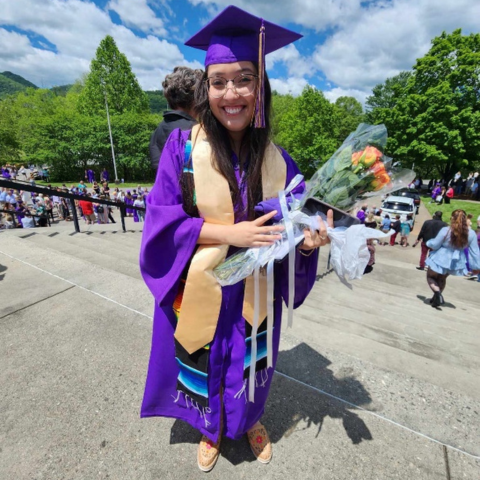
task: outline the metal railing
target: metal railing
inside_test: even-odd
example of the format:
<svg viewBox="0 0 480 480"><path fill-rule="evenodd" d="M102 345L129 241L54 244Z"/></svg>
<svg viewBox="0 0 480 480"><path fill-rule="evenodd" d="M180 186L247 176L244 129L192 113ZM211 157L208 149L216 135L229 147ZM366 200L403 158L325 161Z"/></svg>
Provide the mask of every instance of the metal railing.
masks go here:
<svg viewBox="0 0 480 480"><path fill-rule="evenodd" d="M99 204L119 208L121 217L121 221L123 232L126 232L125 219L126 213L126 209L129 209L146 212L146 208L142 207L138 207L131 205L126 205L124 202L107 200L83 195L73 194L69 192L58 191L54 188L50 188L45 186L33 186L27 183L8 180L0 177L0 187L4 187L13 190L21 190L31 192L44 194L50 197L55 196L72 200L71 205L74 226L77 233L80 233L80 227L78 217L78 215L74 201L87 201L91 203ZM18 212L8 210L7 213L13 215L18 215ZM37 217L41 217L40 215L30 214L30 216ZM27 216L25 213L19 213L23 216Z"/></svg>

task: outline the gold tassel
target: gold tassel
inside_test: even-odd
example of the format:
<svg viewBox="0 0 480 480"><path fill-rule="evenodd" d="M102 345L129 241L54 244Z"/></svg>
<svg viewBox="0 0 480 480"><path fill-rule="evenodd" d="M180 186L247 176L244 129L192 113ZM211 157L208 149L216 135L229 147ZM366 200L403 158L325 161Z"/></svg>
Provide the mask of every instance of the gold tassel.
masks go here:
<svg viewBox="0 0 480 480"><path fill-rule="evenodd" d="M262 24L260 29L259 38L258 82L257 91L257 95L255 109L255 117L254 128L265 128L265 107L264 103L265 75L265 29L263 19Z"/></svg>

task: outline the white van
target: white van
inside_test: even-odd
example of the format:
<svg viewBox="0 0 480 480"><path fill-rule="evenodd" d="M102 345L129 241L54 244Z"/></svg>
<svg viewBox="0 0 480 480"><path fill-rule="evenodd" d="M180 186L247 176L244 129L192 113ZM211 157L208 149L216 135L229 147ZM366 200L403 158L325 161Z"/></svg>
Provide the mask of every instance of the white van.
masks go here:
<svg viewBox="0 0 480 480"><path fill-rule="evenodd" d="M382 217L388 214L391 220L394 221L396 214L400 215L400 218L402 222L406 220L407 214L412 216L413 223L415 223L416 209L413 197L412 198L401 196L397 196L389 195L384 201L382 205Z"/></svg>

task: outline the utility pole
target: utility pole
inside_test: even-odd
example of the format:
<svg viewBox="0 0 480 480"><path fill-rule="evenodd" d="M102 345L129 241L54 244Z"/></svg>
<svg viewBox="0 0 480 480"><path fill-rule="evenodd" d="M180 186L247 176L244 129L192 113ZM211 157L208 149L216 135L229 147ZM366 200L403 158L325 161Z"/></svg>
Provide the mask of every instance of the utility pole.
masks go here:
<svg viewBox="0 0 480 480"><path fill-rule="evenodd" d="M119 182L117 171L115 155L111 127L109 112L107 96L104 79L102 77L101 82L101 83L103 87L105 99L105 103L107 116L107 120L109 132L110 141L111 145L112 156L114 168L115 178L115 184L118 184Z"/></svg>

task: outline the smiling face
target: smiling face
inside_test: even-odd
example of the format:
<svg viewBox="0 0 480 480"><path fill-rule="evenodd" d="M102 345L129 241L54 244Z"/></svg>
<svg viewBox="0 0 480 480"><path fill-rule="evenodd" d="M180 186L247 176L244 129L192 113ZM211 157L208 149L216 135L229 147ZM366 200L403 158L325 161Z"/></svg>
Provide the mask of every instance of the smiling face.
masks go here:
<svg viewBox="0 0 480 480"><path fill-rule="evenodd" d="M245 96L238 95L233 89L232 82L229 82L227 91L223 97L215 98L209 95L209 103L212 112L219 122L231 133L232 137L242 136L250 124L253 116L255 105L255 89L252 93ZM230 80L241 74L257 74L256 69L252 62L246 61L242 61L228 64L213 64L208 67L208 78L218 76Z"/></svg>

